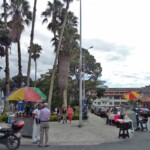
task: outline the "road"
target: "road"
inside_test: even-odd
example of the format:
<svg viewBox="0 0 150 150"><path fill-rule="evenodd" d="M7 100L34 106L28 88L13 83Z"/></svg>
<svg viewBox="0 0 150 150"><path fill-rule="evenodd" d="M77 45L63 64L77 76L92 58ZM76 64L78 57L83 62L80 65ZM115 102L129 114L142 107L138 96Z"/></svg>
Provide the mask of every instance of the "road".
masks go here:
<svg viewBox="0 0 150 150"><path fill-rule="evenodd" d="M68 150L66 149L71 150L149 150L150 148L150 133L148 132L142 132L138 131L140 132L135 132L135 134L134 138L130 139L126 139L122 142L116 143L105 143L98 145L75 146L55 145L51 145L48 147L44 147L44 150ZM42 150L43 148L38 147L37 145L33 146L29 145L21 145L19 149L20 150L35 150L40 149ZM0 150L7 150L4 146L0 146Z"/></svg>

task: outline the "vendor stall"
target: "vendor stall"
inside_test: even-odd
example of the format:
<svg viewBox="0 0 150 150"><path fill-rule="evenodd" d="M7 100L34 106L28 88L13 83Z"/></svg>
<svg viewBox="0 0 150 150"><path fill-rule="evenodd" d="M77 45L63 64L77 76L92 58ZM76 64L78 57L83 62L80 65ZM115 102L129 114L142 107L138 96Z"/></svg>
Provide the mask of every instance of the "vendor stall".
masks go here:
<svg viewBox="0 0 150 150"><path fill-rule="evenodd" d="M3 97L3 100L11 101L12 102L16 101L17 103L17 107L15 112L13 112L13 115L15 115L15 119L13 120L22 120L26 123L25 124L22 130L22 136L27 136L31 137L32 135L33 120L32 113L34 109L35 104L39 102L43 102L46 98L45 94L38 88L34 87L24 87L17 89L9 93ZM9 119L13 117L8 117Z"/></svg>

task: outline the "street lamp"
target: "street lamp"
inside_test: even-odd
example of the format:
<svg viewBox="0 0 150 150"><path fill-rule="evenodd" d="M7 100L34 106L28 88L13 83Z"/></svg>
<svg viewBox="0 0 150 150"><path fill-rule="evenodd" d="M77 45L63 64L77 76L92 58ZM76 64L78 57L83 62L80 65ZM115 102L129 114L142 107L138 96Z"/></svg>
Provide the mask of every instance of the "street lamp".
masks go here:
<svg viewBox="0 0 150 150"><path fill-rule="evenodd" d="M82 74L83 76L82 71L83 71L82 68L83 63L82 60L83 62L83 57L82 52L83 54L82 47L82 0L80 0L80 52L79 67L79 123L78 127L82 127L82 110L83 106L82 108L83 96L82 81Z"/></svg>
<svg viewBox="0 0 150 150"><path fill-rule="evenodd" d="M82 0L80 0L80 52L79 67L79 123L78 127L82 127Z"/></svg>
<svg viewBox="0 0 150 150"><path fill-rule="evenodd" d="M85 52L83 52L83 99L84 101L86 97L85 96ZM86 50L92 49L94 47L92 46L88 47L90 48L86 48Z"/></svg>

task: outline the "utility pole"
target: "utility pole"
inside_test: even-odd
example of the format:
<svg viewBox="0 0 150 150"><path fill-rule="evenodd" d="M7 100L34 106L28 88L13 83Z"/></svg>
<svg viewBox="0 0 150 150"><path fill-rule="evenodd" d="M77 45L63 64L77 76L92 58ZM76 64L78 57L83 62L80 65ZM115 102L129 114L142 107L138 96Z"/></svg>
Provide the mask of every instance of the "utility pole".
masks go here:
<svg viewBox="0 0 150 150"><path fill-rule="evenodd" d="M78 127L82 127L82 0L80 0L80 52L79 67L79 123Z"/></svg>

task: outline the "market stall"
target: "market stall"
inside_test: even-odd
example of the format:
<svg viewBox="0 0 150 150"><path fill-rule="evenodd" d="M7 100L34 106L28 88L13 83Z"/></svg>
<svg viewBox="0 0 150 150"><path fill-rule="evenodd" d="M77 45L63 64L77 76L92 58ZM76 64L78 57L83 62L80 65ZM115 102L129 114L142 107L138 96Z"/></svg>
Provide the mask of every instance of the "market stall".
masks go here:
<svg viewBox="0 0 150 150"><path fill-rule="evenodd" d="M32 135L33 120L32 113L34 109L36 104L40 102L43 102L47 98L43 92L38 88L34 87L23 87L18 89L17 89L9 93L3 97L3 100L6 100L13 104L15 108L11 115L11 116L8 117L8 120L11 120L9 123L10 124L12 123L12 115L14 119L15 120L22 120L26 123L25 124L22 130L22 136L27 136L31 137Z"/></svg>

